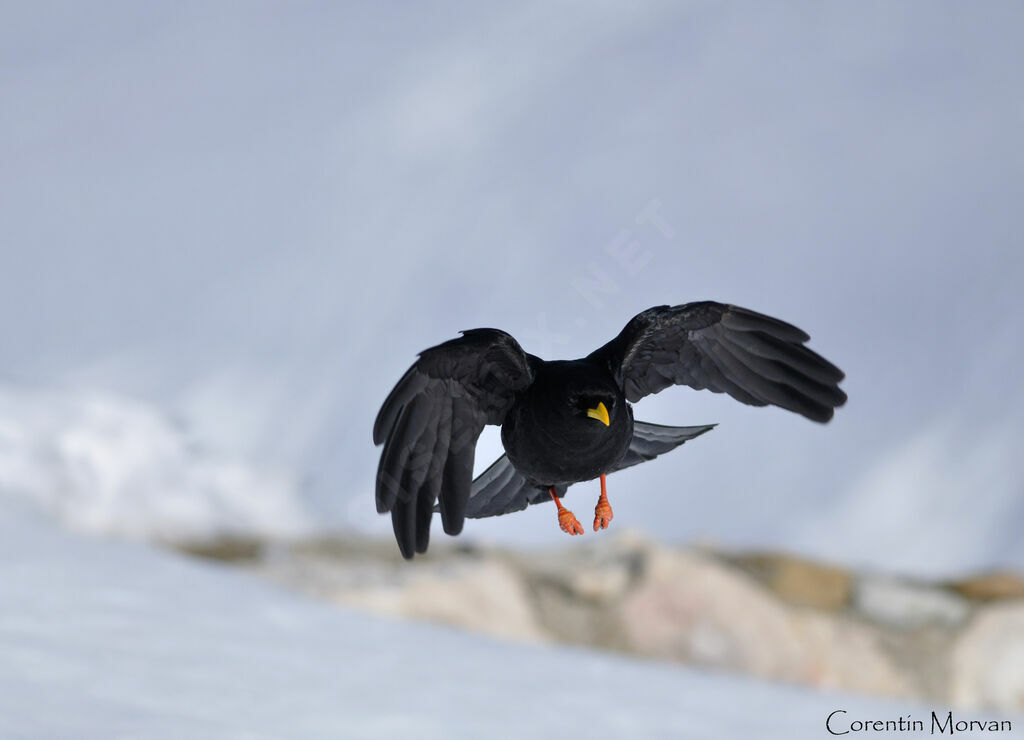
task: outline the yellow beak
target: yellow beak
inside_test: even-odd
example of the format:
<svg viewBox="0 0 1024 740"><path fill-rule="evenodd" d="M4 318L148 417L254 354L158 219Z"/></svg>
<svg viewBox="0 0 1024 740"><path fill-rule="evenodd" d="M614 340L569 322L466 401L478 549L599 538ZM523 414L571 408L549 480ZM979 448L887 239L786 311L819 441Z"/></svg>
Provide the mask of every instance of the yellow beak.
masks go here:
<svg viewBox="0 0 1024 740"><path fill-rule="evenodd" d="M598 420L602 422L608 427L610 424L610 420L608 412L603 402L599 402L596 407L587 410L587 416Z"/></svg>

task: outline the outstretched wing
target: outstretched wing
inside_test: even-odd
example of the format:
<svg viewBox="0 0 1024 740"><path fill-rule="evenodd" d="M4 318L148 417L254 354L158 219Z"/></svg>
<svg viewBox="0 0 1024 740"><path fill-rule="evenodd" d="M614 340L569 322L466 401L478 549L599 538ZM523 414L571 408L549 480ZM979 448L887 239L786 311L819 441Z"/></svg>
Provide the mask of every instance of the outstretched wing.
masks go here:
<svg viewBox="0 0 1024 740"><path fill-rule="evenodd" d="M846 402L848 396L837 386L845 375L837 367L805 346L810 336L796 327L766 315L735 306L706 301L672 307L662 306L651 308L635 316L615 339L589 356L606 362L619 381L628 400L632 402L676 384L725 393L744 403L757 406L776 405L818 422L826 422L832 418L835 409Z"/></svg>
<svg viewBox="0 0 1024 740"><path fill-rule="evenodd" d="M376 479L376 504L379 513L391 512L395 535L404 558L427 549L430 525L435 502L439 500L444 531L453 535L461 532L471 485L476 442L484 424L500 424L518 392L528 387L534 378L530 358L511 335L495 329L478 329L464 332L462 337L426 350L393 389L380 410L372 432L375 445L384 445Z"/></svg>
<svg viewBox="0 0 1024 740"><path fill-rule="evenodd" d="M474 481L466 510L466 516L470 518L484 518L523 510L529 505L551 500L548 491L530 484L514 467L506 455L502 456ZM665 426L636 421L633 434L627 454L609 473L630 467L655 458L712 429L715 425L680 427ZM558 486L555 493L560 497L565 494L566 487Z"/></svg>

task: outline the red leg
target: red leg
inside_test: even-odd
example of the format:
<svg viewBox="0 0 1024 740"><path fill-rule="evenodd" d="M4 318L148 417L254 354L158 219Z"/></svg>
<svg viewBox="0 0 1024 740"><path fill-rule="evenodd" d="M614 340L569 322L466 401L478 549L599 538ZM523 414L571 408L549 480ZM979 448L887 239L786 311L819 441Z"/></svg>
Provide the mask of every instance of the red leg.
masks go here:
<svg viewBox="0 0 1024 740"><path fill-rule="evenodd" d="M553 487L549 491L549 492L557 507L559 524L562 530L571 535L580 535L584 534L584 530L582 526L571 511L565 508L557 496Z"/></svg>
<svg viewBox="0 0 1024 740"><path fill-rule="evenodd" d="M595 509L594 531L601 529L606 529L613 518L613 513L607 498L606 481L606 475L600 475L601 492L600 497Z"/></svg>

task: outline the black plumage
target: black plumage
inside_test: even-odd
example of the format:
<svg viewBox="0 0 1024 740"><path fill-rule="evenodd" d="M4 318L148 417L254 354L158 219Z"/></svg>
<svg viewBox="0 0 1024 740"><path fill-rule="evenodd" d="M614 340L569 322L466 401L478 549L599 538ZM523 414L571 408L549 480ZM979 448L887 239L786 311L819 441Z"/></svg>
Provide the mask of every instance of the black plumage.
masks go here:
<svg viewBox="0 0 1024 740"><path fill-rule="evenodd" d="M715 426L669 427L634 421L630 404L675 384L723 392L748 405L776 405L818 422L827 422L848 397L838 386L845 374L806 346L809 336L789 323L739 307L709 301L650 308L634 317L615 339L584 358L571 361L546 361L525 352L511 335L497 329L476 329L423 352L386 398L373 427L374 444L384 446L377 474L376 501L380 513L390 512L399 549L407 559L427 550L432 515L439 509L446 534L461 533L465 517L478 518L510 513L564 494L570 484L602 476L656 457ZM485 424L499 425L506 453L474 481L472 475L476 441Z"/></svg>

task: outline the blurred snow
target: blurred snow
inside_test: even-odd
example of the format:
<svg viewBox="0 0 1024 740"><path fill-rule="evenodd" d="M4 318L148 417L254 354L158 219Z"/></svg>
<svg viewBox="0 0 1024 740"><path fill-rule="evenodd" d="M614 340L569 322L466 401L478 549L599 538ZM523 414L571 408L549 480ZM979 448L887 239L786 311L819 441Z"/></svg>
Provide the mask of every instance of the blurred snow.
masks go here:
<svg viewBox="0 0 1024 740"><path fill-rule="evenodd" d="M82 740L118 737L173 738L394 738L567 737L585 729L588 737L806 738L824 736L824 720L833 709L847 709L850 717L894 718L910 711L922 719L928 712L920 707L772 685L581 650L498 642L437 627L354 614L266 586L240 573L130 544L80 540L15 511L0 499L0 724L2 738L74 737Z"/></svg>
<svg viewBox="0 0 1024 740"><path fill-rule="evenodd" d="M0 492L26 500L74 529L145 539L184 540L201 539L221 534L244 533L284 536L308 531L310 524L293 479L287 472L213 454L151 406L106 393L35 391L0 388Z"/></svg>
<svg viewBox="0 0 1024 740"><path fill-rule="evenodd" d="M1024 387L1012 380L1016 368L1024 367L1024 341L1004 328L990 330L990 340L968 362L965 377L936 398L936 409L927 422L889 449L881 452L851 479L844 495L804 517L793 517L791 542L796 548L854 566L860 565L929 578L943 578L999 564L1024 568L1024 539L1019 535L1024 521L1024 459L1019 449L1024 436Z"/></svg>
<svg viewBox="0 0 1024 740"><path fill-rule="evenodd" d="M1024 408L1018 404L1014 419L963 421L973 417L948 415L881 459L861 475L843 500L819 519L799 522L793 542L796 546L851 565L882 566L888 570L924 577L950 576L998 562L1024 566L1024 541L1019 534L1024 517L1024 462L1019 449L1024 430L1019 420ZM837 528L865 533L860 548L833 536ZM1005 478L1009 471L1014 475L1009 485Z"/></svg>

